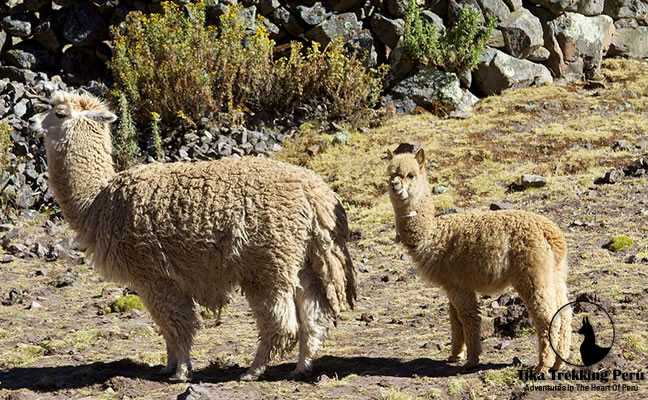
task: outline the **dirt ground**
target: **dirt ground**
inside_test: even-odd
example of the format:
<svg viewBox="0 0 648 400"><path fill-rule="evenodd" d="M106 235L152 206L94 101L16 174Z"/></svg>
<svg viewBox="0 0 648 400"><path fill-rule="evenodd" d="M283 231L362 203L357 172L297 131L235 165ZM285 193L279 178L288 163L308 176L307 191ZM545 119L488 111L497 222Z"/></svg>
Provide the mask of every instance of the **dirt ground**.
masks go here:
<svg viewBox="0 0 648 400"><path fill-rule="evenodd" d="M520 90L482 100L468 120L444 120L426 114L388 118L382 125L364 132L352 130L350 145L330 146L332 135L314 123L302 127L302 135L274 157L307 166L322 175L345 201L354 233L351 248L358 274L359 301L355 309L344 313L320 351L310 382L289 381L286 376L295 367L296 351L282 360L274 360L259 382L240 382L236 379L252 361L257 339L253 317L240 295L219 319L206 311L192 354L194 371L193 382L178 384L167 383L157 372L165 360L164 343L147 312L106 313L106 307L129 290L103 280L75 249L65 225L47 223L46 216L22 220L13 233L3 232L5 253L14 244L46 247L61 244L56 261L18 256L0 266L0 399L172 399L176 398L271 399L443 399L648 398L648 379L643 375L606 381L540 380L526 382L519 377L537 361L536 334L520 315L510 315L516 307L515 294L479 298L483 317L481 366L473 371L446 362L450 348L450 329L446 296L440 289L426 286L418 277L414 266L395 239L392 210L386 193L385 151L404 141L421 143L427 154L430 182L436 189L439 209L487 210L492 202L502 202L549 217L564 231L568 242L570 300L587 299L603 306L614 323L615 336L610 355L589 372L644 372L648 361L648 180L640 171L615 184L595 184L610 168L630 166L648 153L648 63L610 59L605 63L606 87L593 89L580 85L558 85ZM602 314L577 309L573 323L572 350L576 355L583 337L576 333L586 312L593 321L603 321ZM536 173L548 178L545 187L514 191L522 173ZM604 247L616 234L632 237L634 245L615 253ZM530 389L560 384L577 389L571 392L543 392ZM610 346L610 326L599 331L599 344ZM305 150L317 143L320 153L309 156Z"/></svg>

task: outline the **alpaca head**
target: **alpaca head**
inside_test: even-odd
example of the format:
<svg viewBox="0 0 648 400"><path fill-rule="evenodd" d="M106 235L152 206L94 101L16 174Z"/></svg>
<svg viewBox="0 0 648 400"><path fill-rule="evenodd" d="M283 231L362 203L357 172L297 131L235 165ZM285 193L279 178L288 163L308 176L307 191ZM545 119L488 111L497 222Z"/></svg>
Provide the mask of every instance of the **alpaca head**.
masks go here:
<svg viewBox="0 0 648 400"><path fill-rule="evenodd" d="M50 101L51 109L30 118L30 129L38 134L44 134L47 143L57 145L65 142L69 139L68 135L69 127L74 123L82 120L86 122L83 134L88 135L99 135L103 136L108 132L107 125L118 119L101 100L87 93L82 94L59 91L55 93Z"/></svg>
<svg viewBox="0 0 648 400"><path fill-rule="evenodd" d="M578 330L578 333L587 336L593 335L594 331L592 326L589 321L588 317L584 317L582 321L583 323L582 327Z"/></svg>
<svg viewBox="0 0 648 400"><path fill-rule="evenodd" d="M405 205L414 204L429 193L429 187L426 176L425 167L425 157L423 149L419 149L416 154L410 153L406 153L394 154L388 150L388 159L390 160L388 168L389 180L388 189L391 201L397 204Z"/></svg>

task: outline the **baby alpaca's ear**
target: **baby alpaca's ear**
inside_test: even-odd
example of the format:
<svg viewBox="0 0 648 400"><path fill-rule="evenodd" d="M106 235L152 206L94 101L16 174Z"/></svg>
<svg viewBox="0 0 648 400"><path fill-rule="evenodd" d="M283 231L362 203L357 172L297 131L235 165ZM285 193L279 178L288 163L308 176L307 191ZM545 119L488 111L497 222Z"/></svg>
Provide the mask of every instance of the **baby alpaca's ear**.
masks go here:
<svg viewBox="0 0 648 400"><path fill-rule="evenodd" d="M424 151L421 147L417 152L415 156L416 161L418 162L420 168L424 169L425 159Z"/></svg>
<svg viewBox="0 0 648 400"><path fill-rule="evenodd" d="M117 118L117 116L111 112L107 111L86 111L85 114L86 117L94 121L101 123L110 123L114 122Z"/></svg>
<svg viewBox="0 0 648 400"><path fill-rule="evenodd" d="M392 159L394 155L391 150L387 149L387 160L391 160Z"/></svg>

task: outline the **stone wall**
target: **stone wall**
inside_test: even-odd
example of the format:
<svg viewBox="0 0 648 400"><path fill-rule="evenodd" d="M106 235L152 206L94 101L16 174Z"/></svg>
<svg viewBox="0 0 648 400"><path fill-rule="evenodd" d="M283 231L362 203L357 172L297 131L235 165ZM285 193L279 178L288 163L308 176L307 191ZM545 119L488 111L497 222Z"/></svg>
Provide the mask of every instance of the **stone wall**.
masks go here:
<svg viewBox="0 0 648 400"><path fill-rule="evenodd" d="M553 78L572 80L597 78L601 58L607 54L615 56L648 57L648 1L644 0L417 0L424 9L423 16L443 31L460 7L470 7L497 18L498 27L489 44L494 49L487 52L480 66L473 74L471 87L480 95L497 93L508 88L545 81L547 67ZM104 0L14 0L0 6L0 78L21 79L21 69L59 74L69 83L78 85L93 79L108 77L105 62L111 55L109 27L123 22L129 11L160 12L160 1ZM241 0L250 19L258 15L266 16L264 23L271 35L279 44L294 40L311 40L325 44L338 35L370 52L369 67L386 61L393 66L392 78L401 79L413 68L399 61L399 39L403 31L407 0L329 0L311 1L261 0ZM206 0L209 20L214 23L229 1ZM523 77L498 77L508 63L517 71L524 69ZM463 87L471 80L462 79Z"/></svg>

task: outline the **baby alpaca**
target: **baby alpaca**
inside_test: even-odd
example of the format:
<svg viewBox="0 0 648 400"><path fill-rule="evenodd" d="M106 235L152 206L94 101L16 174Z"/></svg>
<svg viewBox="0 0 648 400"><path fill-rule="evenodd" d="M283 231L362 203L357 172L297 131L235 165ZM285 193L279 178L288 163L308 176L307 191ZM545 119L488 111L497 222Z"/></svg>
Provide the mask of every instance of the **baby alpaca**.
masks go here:
<svg viewBox="0 0 648 400"><path fill-rule="evenodd" d="M190 350L199 322L195 304L218 310L227 303L237 286L241 287L255 316L260 340L255 359L243 379L257 379L273 356L288 350L299 341L299 358L294 375L306 374L331 320L355 300L355 274L347 247L348 229L346 213L336 195L315 173L296 166L261 158L226 159L210 162L155 164L143 165L118 173L112 167L110 125L116 118L100 100L87 94L57 93L52 100L52 110L34 118L32 128L37 131L44 131L51 187L68 223L78 233L77 240L106 279L129 285L137 290L165 339L168 359L165 371L178 381L189 380L191 371Z"/></svg>
<svg viewBox="0 0 648 400"><path fill-rule="evenodd" d="M450 363L462 359L467 346L467 361L465 366L471 368L478 365L480 353L480 317L476 293L492 294L512 285L524 301L536 329L539 345L539 360L536 371L545 371L549 368L558 369L562 366L562 359L556 357L550 346L548 336L551 320L557 310L567 302L567 280L566 243L563 235L557 226L547 219L536 214L520 211L476 212L435 216L435 210L426 175L424 151L420 149L415 155L411 153L393 154L388 150L389 196L394 209L397 233L425 280L441 286L448 295L452 337ZM554 321L551 338L557 338L557 352L568 358L571 336L571 314L565 311L559 321Z"/></svg>

